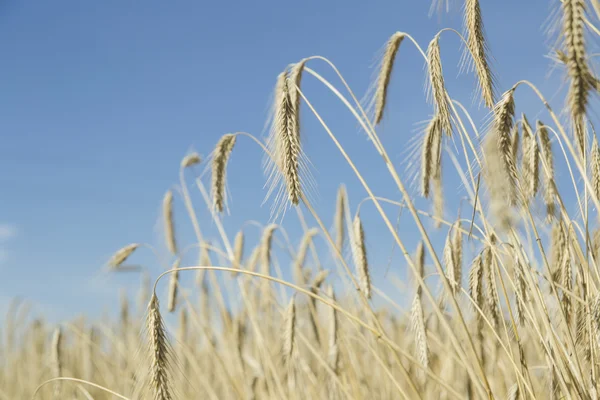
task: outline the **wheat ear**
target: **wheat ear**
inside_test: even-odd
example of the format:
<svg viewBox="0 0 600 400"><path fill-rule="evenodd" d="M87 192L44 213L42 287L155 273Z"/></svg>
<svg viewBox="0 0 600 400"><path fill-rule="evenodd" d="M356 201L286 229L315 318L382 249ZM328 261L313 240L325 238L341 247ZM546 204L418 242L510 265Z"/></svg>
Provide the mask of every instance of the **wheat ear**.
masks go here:
<svg viewBox="0 0 600 400"><path fill-rule="evenodd" d="M178 270L180 266L180 259L178 258L174 263L171 269L176 270L170 274L168 297L168 312L174 312L177 304L177 300L179 281L179 272Z"/></svg>
<svg viewBox="0 0 600 400"><path fill-rule="evenodd" d="M437 35L430 43L427 50L427 57L429 73L429 82L431 89L433 101L436 109L436 113L439 114L443 132L448 136L452 136L452 127L450 109L444 79L441 60L439 41L439 35Z"/></svg>
<svg viewBox="0 0 600 400"><path fill-rule="evenodd" d="M111 258L108 263L111 268L117 268L121 266L128 258L128 257L141 245L137 243L133 243L126 246L117 251Z"/></svg>
<svg viewBox="0 0 600 400"><path fill-rule="evenodd" d="M243 258L244 250L244 234L241 229L236 235L234 242L234 251L233 268L241 269L241 263ZM232 275L237 277L238 272Z"/></svg>
<svg viewBox="0 0 600 400"><path fill-rule="evenodd" d="M226 170L228 161L236 141L236 134L224 134L217 144L214 151L211 165L212 171L212 182L211 187L213 202L213 206L217 212L223 212L226 200Z"/></svg>
<svg viewBox="0 0 600 400"><path fill-rule="evenodd" d="M165 232L165 238L167 247L169 251L173 254L177 254L177 247L174 230L173 203L173 194L171 190L170 190L165 193L163 200L163 220Z"/></svg>
<svg viewBox="0 0 600 400"><path fill-rule="evenodd" d="M152 389L154 400L172 400L171 394L168 369L170 356L169 347L163 322L159 307L159 302L156 294L153 294L149 304L147 323L147 328L149 333L151 361L150 370L150 382Z"/></svg>
<svg viewBox="0 0 600 400"><path fill-rule="evenodd" d="M395 32L389 39L387 43L378 76L376 85L375 98L375 111L374 124L379 124L382 120L387 100L388 89L394 64L398 50L406 34L399 32Z"/></svg>
<svg viewBox="0 0 600 400"><path fill-rule="evenodd" d="M358 214L357 214L353 222L352 248L352 252L360 283L360 286L366 298L371 299L371 282L367 257L366 250L364 229L362 223Z"/></svg>
<svg viewBox="0 0 600 400"><path fill-rule="evenodd" d="M493 108L495 103L494 82L494 77L490 66L484 32L484 29L479 0L466 0L465 5L465 24L467 32L467 46L474 62L475 70L478 76L479 88L485 105L489 108Z"/></svg>

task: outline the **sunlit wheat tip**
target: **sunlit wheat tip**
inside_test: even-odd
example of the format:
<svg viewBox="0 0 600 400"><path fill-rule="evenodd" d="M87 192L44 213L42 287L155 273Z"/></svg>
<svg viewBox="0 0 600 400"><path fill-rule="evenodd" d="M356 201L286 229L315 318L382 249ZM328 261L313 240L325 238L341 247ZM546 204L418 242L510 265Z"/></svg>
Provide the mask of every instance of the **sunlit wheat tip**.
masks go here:
<svg viewBox="0 0 600 400"><path fill-rule="evenodd" d="M379 124L382 120L387 100L388 89L394 64L398 50L406 34L399 32L395 32L389 39L386 45L385 52L382 61L376 84L375 99L375 111L374 124Z"/></svg>
<svg viewBox="0 0 600 400"><path fill-rule="evenodd" d="M164 225L165 235L166 244L168 249L173 255L177 254L177 246L175 236L174 227L173 204L173 194L170 190L165 193L163 200L163 221Z"/></svg>
<svg viewBox="0 0 600 400"><path fill-rule="evenodd" d="M222 136L217 144L213 154L212 163L212 184L211 186L214 209L218 212L223 212L225 203L226 189L226 170L228 161L236 141L236 134L227 134Z"/></svg>

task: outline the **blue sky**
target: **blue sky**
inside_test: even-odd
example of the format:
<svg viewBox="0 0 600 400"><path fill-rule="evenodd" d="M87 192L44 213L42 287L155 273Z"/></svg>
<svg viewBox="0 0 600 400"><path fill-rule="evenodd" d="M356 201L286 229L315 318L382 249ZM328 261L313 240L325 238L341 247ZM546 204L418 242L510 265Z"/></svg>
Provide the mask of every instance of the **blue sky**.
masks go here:
<svg viewBox="0 0 600 400"><path fill-rule="evenodd" d="M0 295L2 302L16 295L29 299L38 310L62 317L84 312L99 313L116 300L120 287L136 287L136 277L97 277L112 252L130 242L148 242L164 251L157 226L163 193L177 183L179 161L192 148L207 156L223 133L241 131L262 135L276 76L288 64L310 55L325 55L337 65L360 98L370 85L379 52L389 36L397 30L411 33L424 48L441 27L461 28L460 2L455 1L451 13L428 18L429 1L359 1L247 2L163 1L127 2L122 0L29 2L8 1L0 6L0 188ZM550 10L547 0L481 2L500 90L506 89L518 79L529 79L552 92L557 86L544 81L551 64L546 57L548 41L542 29ZM400 170L416 124L427 119L431 109L423 95L425 73L422 61L413 47L405 43L400 51L392 82L388 113L379 133ZM346 183L355 205L365 194L313 116L303 108L303 135L318 186L315 204L326 222L331 223L338 183ZM343 142L379 194L399 199L379 158L342 105L311 77L305 77L303 89ZM231 237L244 220L268 220L268 206L260 207L264 194L260 152L254 144L240 138L228 169L232 212L224 221ZM447 33L442 39L442 56L449 93L473 110L478 123L486 114L472 105L473 75L458 75L460 44L456 37ZM376 284L382 282L392 242L374 213L366 206L364 216L370 253L382 265L374 271ZM176 203L178 233L183 243L193 240L181 201ZM533 114L541 109L525 91L516 103L529 104ZM309 65L333 81L331 71L320 61ZM460 185L455 178L450 178L449 198ZM206 213L201 213L201 224L214 231ZM287 215L292 228L297 225L293 212ZM156 263L147 266L157 273L162 267ZM194 191L194 200L201 211L200 197ZM150 263L153 258L141 256L136 260ZM405 266L396 256L398 272Z"/></svg>

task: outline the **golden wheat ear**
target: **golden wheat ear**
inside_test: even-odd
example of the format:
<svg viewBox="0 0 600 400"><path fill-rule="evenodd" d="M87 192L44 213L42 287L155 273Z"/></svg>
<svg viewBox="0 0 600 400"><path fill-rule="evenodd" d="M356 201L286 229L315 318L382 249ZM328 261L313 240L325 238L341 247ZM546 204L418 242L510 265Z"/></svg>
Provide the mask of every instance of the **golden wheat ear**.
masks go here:
<svg viewBox="0 0 600 400"><path fill-rule="evenodd" d="M211 189L213 205L214 209L218 212L223 212L226 202L226 170L228 161L236 142L236 134L226 134L221 137L214 150L211 156L212 160L211 165L212 178Z"/></svg>
<svg viewBox="0 0 600 400"><path fill-rule="evenodd" d="M387 101L388 89L397 53L402 42L405 37L405 34L401 32L395 32L389 39L386 45L375 87L374 102L375 106L374 125L379 124L383 117Z"/></svg>
<svg viewBox="0 0 600 400"><path fill-rule="evenodd" d="M172 400L170 376L168 368L169 368L171 356L164 325L157 296L153 294L148 307L147 328L150 341L149 343L150 365L150 385L154 400Z"/></svg>
<svg viewBox="0 0 600 400"><path fill-rule="evenodd" d="M357 271L357 274L359 278L360 288L367 299L371 299L371 281L367 256L366 249L364 229L358 213L353 221L352 244L352 253Z"/></svg>
<svg viewBox="0 0 600 400"><path fill-rule="evenodd" d="M176 255L178 250L176 241L175 236L174 227L173 204L173 194L171 190L170 190L165 193L163 200L162 208L165 239L168 250L174 255Z"/></svg>
<svg viewBox="0 0 600 400"><path fill-rule="evenodd" d="M562 4L563 18L562 35L565 51L564 61L567 67L569 79L569 89L567 101L573 124L573 129L575 138L580 154L584 155L585 149L585 129L584 122L589 102L589 98L590 90L594 88L595 84L592 78L593 77L588 64L588 57L586 49L584 23L585 25L585 4L584 0L563 0Z"/></svg>
<svg viewBox="0 0 600 400"><path fill-rule="evenodd" d="M487 45L485 38L483 22L479 0L465 0L464 23L467 33L467 44L466 49L470 55L476 73L478 77L478 90L486 107L493 108L495 103L495 78L490 66Z"/></svg>
<svg viewBox="0 0 600 400"><path fill-rule="evenodd" d="M278 76L275 91L271 125L267 141L267 147L270 154L265 158L264 169L267 180L266 186L267 190L265 201L272 197L273 205L271 210L272 216L278 217L290 204L295 206L299 204L304 194L304 180L311 181L310 172L307 159L302 150L300 130L299 114L301 95L300 83L305 63L305 59L288 68Z"/></svg>
<svg viewBox="0 0 600 400"><path fill-rule="evenodd" d="M437 35L430 43L427 49L427 60L429 75L428 86L428 90L433 101L437 115L439 115L442 130L447 136L452 136L452 123L449 103L443 73L440 50L439 35Z"/></svg>

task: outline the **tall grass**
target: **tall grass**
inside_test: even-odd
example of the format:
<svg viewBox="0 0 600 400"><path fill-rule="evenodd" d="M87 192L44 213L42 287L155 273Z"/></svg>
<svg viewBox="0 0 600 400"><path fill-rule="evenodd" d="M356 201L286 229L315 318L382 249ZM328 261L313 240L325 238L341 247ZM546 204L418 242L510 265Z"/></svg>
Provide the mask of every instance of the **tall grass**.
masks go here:
<svg viewBox="0 0 600 400"><path fill-rule="evenodd" d="M137 311L123 300L117 322L75 320L51 327L40 318L27 323L14 308L7 314L0 366L0 399L226 399L597 399L600 350L600 290L598 207L600 203L600 152L593 124L593 97L598 86L585 38L599 34L590 10L598 10L598 1L564 0L560 3L561 32L554 52L564 64L568 89L562 108L554 110L532 82L520 81L506 88L498 100L479 0L466 0L464 9L466 62L474 68L481 103L490 110L490 125L478 127L446 89L440 38L451 30L439 31L424 50L408 33L396 32L389 38L374 89L374 116L365 110L335 66L323 57L308 57L290 65L277 78L271 133L266 143L246 132L223 135L212 153L210 167L194 181L220 235L209 242L201 232L184 172L203 161L195 153L181 161L180 191L168 191L163 200L165 241L175 266L156 277L153 287L141 286ZM367 244L369 233L359 215L361 199L350 199L343 185L339 188L335 216L319 216L306 194L302 173L305 166L299 109L305 118L317 118L324 132L320 140L332 140L387 227L391 239L401 251L412 279L405 284L400 303L378 289L371 277L369 255L381 252L380 242ZM393 164L375 129L386 117L391 78L411 59L395 59L401 46L416 46L426 64L433 115L419 142L420 194L434 210L418 208L406 185L407 178ZM255 143L264 154L269 191L278 211L294 208L304 232L296 248L283 225L266 221L256 244L241 229L227 233L221 219L226 208L226 177L239 171L226 169L235 143L235 152ZM385 164L400 198L379 198L345 150L301 86L303 79L316 79L332 92L350 111ZM181 265L181 238L176 238L173 204L177 192L183 198L201 254L198 265ZM381 205L393 205L407 212L416 226L409 239L419 238L418 247L410 248ZM457 215L451 216L444 208L443 179L459 176L466 196ZM531 91L545 110L544 121L532 125L519 109L519 95ZM111 273L119 273L145 246L135 243L121 248L109 261ZM315 59L325 60L341 80L345 95L311 67ZM159 302L160 290L168 282L167 310L179 314L178 322L169 323ZM446 244L433 240L435 225L447 228ZM196 272L196 286L186 287L183 277ZM290 274L280 272L289 258ZM331 231L325 224L333 218Z"/></svg>

